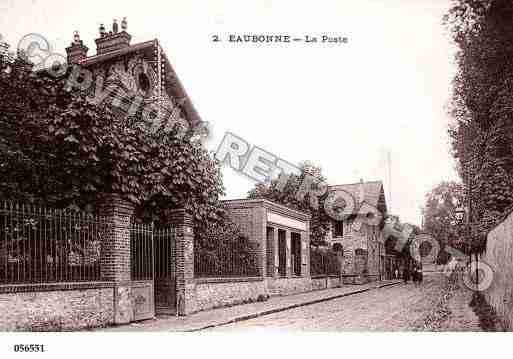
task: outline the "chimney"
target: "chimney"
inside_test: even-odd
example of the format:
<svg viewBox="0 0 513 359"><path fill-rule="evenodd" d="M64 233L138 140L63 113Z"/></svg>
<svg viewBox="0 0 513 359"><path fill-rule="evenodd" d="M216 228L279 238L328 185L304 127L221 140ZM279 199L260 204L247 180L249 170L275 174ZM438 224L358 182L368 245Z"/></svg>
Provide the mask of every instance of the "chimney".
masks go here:
<svg viewBox="0 0 513 359"><path fill-rule="evenodd" d="M113 20L112 30L107 33L103 24L100 27L100 37L95 40L97 47L97 55L103 54L118 50L124 48L129 47L130 45L131 36L127 32L127 23L126 18L123 18L121 25L121 32L119 32L119 27L116 19Z"/></svg>
<svg viewBox="0 0 513 359"><path fill-rule="evenodd" d="M364 201L365 197L364 183L363 179L360 179L359 190L359 202L362 203Z"/></svg>
<svg viewBox="0 0 513 359"><path fill-rule="evenodd" d="M70 47L66 48L67 56L67 60L68 64L75 64L79 62L83 59L87 58L88 48L84 45L82 40L80 38L78 31L75 31L73 41Z"/></svg>

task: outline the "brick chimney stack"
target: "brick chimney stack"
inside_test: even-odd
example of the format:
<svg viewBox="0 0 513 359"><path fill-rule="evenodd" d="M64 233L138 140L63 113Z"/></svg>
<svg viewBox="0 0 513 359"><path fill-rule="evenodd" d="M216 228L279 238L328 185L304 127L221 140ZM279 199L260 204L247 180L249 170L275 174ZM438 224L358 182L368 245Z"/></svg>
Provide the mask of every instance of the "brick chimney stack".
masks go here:
<svg viewBox="0 0 513 359"><path fill-rule="evenodd" d="M78 31L74 31L74 38L72 43L70 47L66 48L67 60L68 64L74 64L80 62L80 60L87 58L88 47L85 46L80 38Z"/></svg>
<svg viewBox="0 0 513 359"><path fill-rule="evenodd" d="M121 25L121 32L119 32L119 27L116 19L113 20L112 30L107 33L103 24L99 27L100 37L95 40L97 47L97 55L99 55L125 48L130 46L131 36L127 32L127 23L126 18L123 18Z"/></svg>

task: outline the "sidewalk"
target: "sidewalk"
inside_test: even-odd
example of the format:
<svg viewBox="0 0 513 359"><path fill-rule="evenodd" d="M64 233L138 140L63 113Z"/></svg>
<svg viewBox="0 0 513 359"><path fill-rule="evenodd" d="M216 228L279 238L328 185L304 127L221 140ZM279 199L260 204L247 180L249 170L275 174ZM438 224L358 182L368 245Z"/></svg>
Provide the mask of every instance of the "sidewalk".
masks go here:
<svg viewBox="0 0 513 359"><path fill-rule="evenodd" d="M266 301L199 312L191 315L182 317L170 316L160 316L156 319L121 326L97 329L101 331L181 331L196 331L254 318L298 307L321 302L388 286L400 283L400 280L391 280L359 285L345 285L340 288L334 288L309 292L286 296L273 297Z"/></svg>

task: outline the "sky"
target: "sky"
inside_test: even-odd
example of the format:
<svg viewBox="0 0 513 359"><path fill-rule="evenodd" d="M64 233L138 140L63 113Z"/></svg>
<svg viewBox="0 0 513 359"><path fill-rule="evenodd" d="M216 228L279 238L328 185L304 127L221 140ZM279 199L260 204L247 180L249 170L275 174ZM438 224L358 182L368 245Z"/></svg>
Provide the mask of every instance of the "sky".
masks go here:
<svg viewBox="0 0 513 359"><path fill-rule="evenodd" d="M443 180L457 180L454 161L449 152L447 103L450 95L450 84L454 71L453 48L442 24L442 17L449 7L449 0L399 0L371 1L322 0L318 1L276 0L152 1L137 2L119 1L100 1L0 0L0 33L3 39L14 45L27 33L39 33L48 40L54 52L65 55L65 49L72 41L73 31L78 30L91 55L95 53L94 39L98 37L98 27L103 22L109 30L114 18L127 17L132 44L157 38L165 51L201 117L212 125L213 134L206 146L215 151L227 130L291 163L309 160L321 167L330 185L375 180L383 180L389 209L404 222L421 224L421 210L426 193ZM262 34L327 35L348 37L348 44L244 44L212 41L212 35ZM226 166L223 170L226 198L244 198L255 182ZM390 177L386 159L388 152L391 156Z"/></svg>

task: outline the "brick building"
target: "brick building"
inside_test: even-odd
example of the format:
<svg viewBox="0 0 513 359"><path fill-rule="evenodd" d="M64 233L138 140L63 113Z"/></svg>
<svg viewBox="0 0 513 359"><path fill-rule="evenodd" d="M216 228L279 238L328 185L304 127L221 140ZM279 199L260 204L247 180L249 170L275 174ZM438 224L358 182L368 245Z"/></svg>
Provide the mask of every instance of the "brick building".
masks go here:
<svg viewBox="0 0 513 359"><path fill-rule="evenodd" d="M75 32L72 44L66 49L68 65L74 66L68 83L72 86L86 92L95 104L109 103L117 116L120 120L125 120L127 116L136 112L142 113L143 118L149 122L155 119L160 120L165 119L184 126L188 129L200 123L200 118L165 53L156 39L135 44L130 44L131 36L127 31L127 21L123 19L120 29L115 19L110 31L106 30L102 23L99 29L99 37L95 39L96 47L96 55L88 56L88 48L80 38L79 33Z"/></svg>
<svg viewBox="0 0 513 359"><path fill-rule="evenodd" d="M350 216L343 220L332 220L330 228L326 239L330 247L343 253L343 269L347 283L357 283L388 278L393 272L393 264L391 260L391 254L387 254L382 232L379 225L370 225L362 222L360 217L366 214L359 213ZM387 212L387 206L382 181L365 182L361 181L358 183L329 186L329 191L341 190L351 194L356 203L356 212L365 203L379 210L384 216Z"/></svg>
<svg viewBox="0 0 513 359"><path fill-rule="evenodd" d="M243 199L223 201L231 218L252 241L256 242L256 253L260 266L260 274L265 278L267 290L270 295L307 291L311 289L311 284L309 262L310 239L309 232L310 215L264 199Z"/></svg>

